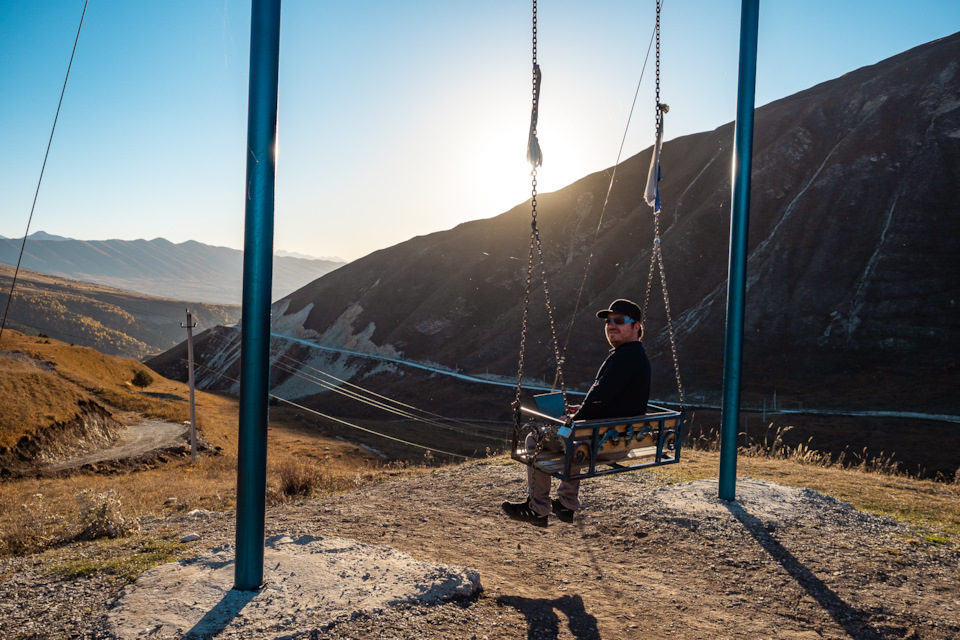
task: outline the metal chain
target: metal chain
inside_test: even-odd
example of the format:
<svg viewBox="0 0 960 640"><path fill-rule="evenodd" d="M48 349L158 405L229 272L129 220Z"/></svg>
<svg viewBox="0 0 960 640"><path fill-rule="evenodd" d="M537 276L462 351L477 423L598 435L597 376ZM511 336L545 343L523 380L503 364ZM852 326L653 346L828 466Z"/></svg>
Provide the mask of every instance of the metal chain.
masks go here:
<svg viewBox="0 0 960 640"><path fill-rule="evenodd" d="M528 331L530 300L533 286L534 255L536 255L544 290L545 302L549 323L556 368L555 384L559 386L565 405L567 400L565 385L562 372L562 361L547 281L542 244L537 223L537 170L538 162L533 162L531 174L531 237L527 269L521 332L520 352L518 362L517 386L514 403L514 434L519 443L522 417L520 409L526 340ZM533 71L531 139L535 139L539 96L539 68L537 62L537 2L533 0L532 35L532 67ZM536 445L531 460L536 458L542 449L544 440L549 430L537 430L536 435Z"/></svg>
<svg viewBox="0 0 960 640"><path fill-rule="evenodd" d="M686 403L680 373L676 343L662 253L660 233L660 211L654 206L654 238L643 309L643 320L645 321L647 313L652 286L655 262L658 266L663 294L668 333L681 411ZM663 0L656 0L657 7L655 32L656 46L655 71L656 85L655 112L655 129L658 139L663 123L663 114L668 110L668 106L660 104L660 21L662 4Z"/></svg>
<svg viewBox="0 0 960 640"><path fill-rule="evenodd" d="M660 131L661 121L660 96L660 21L662 0L655 0L656 8L656 14L654 34L655 40L655 86L656 90L655 97L655 137L653 153L656 153L656 146L657 140L656 133ZM651 254L651 261L649 267L647 283L642 311L642 317L641 326L643 327L646 320L651 292L659 240L659 218L654 208L654 249Z"/></svg>
<svg viewBox="0 0 960 640"><path fill-rule="evenodd" d="M684 392L681 380L678 356L667 285L659 235L657 235L654 244L654 252L656 256L659 267L660 277L663 293L668 332L674 369L678 392L680 407L682 411L685 404ZM659 227L659 211L655 216L657 220L656 226Z"/></svg>
<svg viewBox="0 0 960 640"><path fill-rule="evenodd" d="M555 386L558 386L563 398L565 407L567 399L565 384L562 371L562 360L559 348L559 344L547 282L547 278L543 253L539 232L536 222L536 211L535 208L533 212L532 231L535 240L544 292L545 300L545 305L548 317L555 362L556 364L556 382Z"/></svg>
<svg viewBox="0 0 960 640"><path fill-rule="evenodd" d="M533 0L532 9L532 53L533 65L536 66L537 62L537 4L536 0Z"/></svg>
<svg viewBox="0 0 960 640"><path fill-rule="evenodd" d="M651 253L651 259L649 267L648 276L642 310L641 327L645 327L650 300L657 252L655 248ZM654 217L654 244L659 243L659 217L655 210Z"/></svg>
<svg viewBox="0 0 960 640"><path fill-rule="evenodd" d="M535 246L532 237L531 239L528 261L525 290L524 303L522 314L521 333L516 391L514 405L514 422L515 436L519 438L522 417L521 415L520 406L522 391L522 383L524 367L525 347L528 325L529 307L532 285L533 262Z"/></svg>
<svg viewBox="0 0 960 640"><path fill-rule="evenodd" d="M655 84L656 88L655 103L655 115L656 131L658 131L661 123L660 92L660 20L662 0L656 0L656 19L655 34L656 42L655 65Z"/></svg>

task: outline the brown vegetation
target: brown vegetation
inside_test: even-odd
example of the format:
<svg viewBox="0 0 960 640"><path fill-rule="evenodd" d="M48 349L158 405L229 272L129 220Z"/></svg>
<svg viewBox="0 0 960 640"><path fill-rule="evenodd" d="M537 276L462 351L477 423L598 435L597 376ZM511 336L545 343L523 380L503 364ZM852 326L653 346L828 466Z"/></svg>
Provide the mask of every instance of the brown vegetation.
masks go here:
<svg viewBox="0 0 960 640"><path fill-rule="evenodd" d="M78 539L124 530L121 522L131 523L140 518L201 509L216 511L232 509L235 501L238 412L236 398L199 391L196 395L198 432L213 447L219 447L222 455L201 457L197 464L183 458L152 466L138 465L122 475L99 475L81 471L53 476L40 475L4 481L0 501L0 554L20 554ZM147 417L183 423L189 416L187 386L152 373L154 381L146 390L135 387L131 381L145 366L133 360L105 355L91 349L5 330L0 347L0 446L12 447L24 437L32 438L76 415L79 402L97 402L127 425ZM405 465L384 465L379 458L359 447L317 434L309 422L284 407L271 408L268 456L268 499L275 504L306 496L340 491L404 472ZM90 519L98 510L102 517Z"/></svg>

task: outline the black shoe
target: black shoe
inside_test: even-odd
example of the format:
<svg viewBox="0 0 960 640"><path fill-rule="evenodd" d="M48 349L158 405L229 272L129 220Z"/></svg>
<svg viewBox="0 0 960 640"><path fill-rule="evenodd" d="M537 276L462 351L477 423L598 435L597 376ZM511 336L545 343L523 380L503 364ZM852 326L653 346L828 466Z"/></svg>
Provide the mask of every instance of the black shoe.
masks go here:
<svg viewBox="0 0 960 640"><path fill-rule="evenodd" d="M537 514L530 506L528 501L520 503L512 503L508 501L504 501L501 506L506 515L512 519L531 523L537 526L544 527L548 526L548 517Z"/></svg>
<svg viewBox="0 0 960 640"><path fill-rule="evenodd" d="M573 522L575 511L562 505L560 501L556 499L552 499L552 510L559 520L569 523Z"/></svg>

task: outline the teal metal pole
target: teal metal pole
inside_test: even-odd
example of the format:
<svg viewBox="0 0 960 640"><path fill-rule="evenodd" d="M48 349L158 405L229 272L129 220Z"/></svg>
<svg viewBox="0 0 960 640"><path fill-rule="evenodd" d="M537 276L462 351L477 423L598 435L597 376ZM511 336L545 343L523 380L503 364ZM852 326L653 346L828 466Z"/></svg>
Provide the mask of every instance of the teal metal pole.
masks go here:
<svg viewBox="0 0 960 640"><path fill-rule="evenodd" d="M758 28L759 0L742 0L737 113L734 144L728 285L721 425L721 452L719 486L719 499L734 500L736 491L737 437L740 409L741 373L745 308L748 228L751 181Z"/></svg>
<svg viewBox="0 0 960 640"><path fill-rule="evenodd" d="M240 590L257 590L263 583L266 470L273 239L280 24L280 0L252 0L247 144L245 226L241 331L241 349L235 581L234 588Z"/></svg>

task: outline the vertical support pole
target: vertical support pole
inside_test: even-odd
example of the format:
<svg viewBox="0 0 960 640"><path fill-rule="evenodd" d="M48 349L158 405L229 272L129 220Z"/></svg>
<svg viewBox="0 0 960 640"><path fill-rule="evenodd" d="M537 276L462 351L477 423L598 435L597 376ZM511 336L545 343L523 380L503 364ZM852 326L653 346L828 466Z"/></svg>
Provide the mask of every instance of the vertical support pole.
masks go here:
<svg viewBox="0 0 960 640"><path fill-rule="evenodd" d="M742 0L738 92L733 164L727 311L725 342L721 429L721 451L719 485L719 499L734 500L736 492L737 436L740 408L741 373L746 286L747 248L751 179L758 29L759 0Z"/></svg>
<svg viewBox="0 0 960 640"><path fill-rule="evenodd" d="M280 0L252 0L246 179L245 231L241 333L240 398L237 502L235 590L257 590L263 583L267 430L268 411L273 233L280 26Z"/></svg>
<svg viewBox="0 0 960 640"><path fill-rule="evenodd" d="M196 463L197 455L197 434L196 421L195 398L194 359L192 329L197 325L193 322L191 314L187 308L186 313L186 325L180 325L187 329L188 369L189 400L190 416L191 461Z"/></svg>

